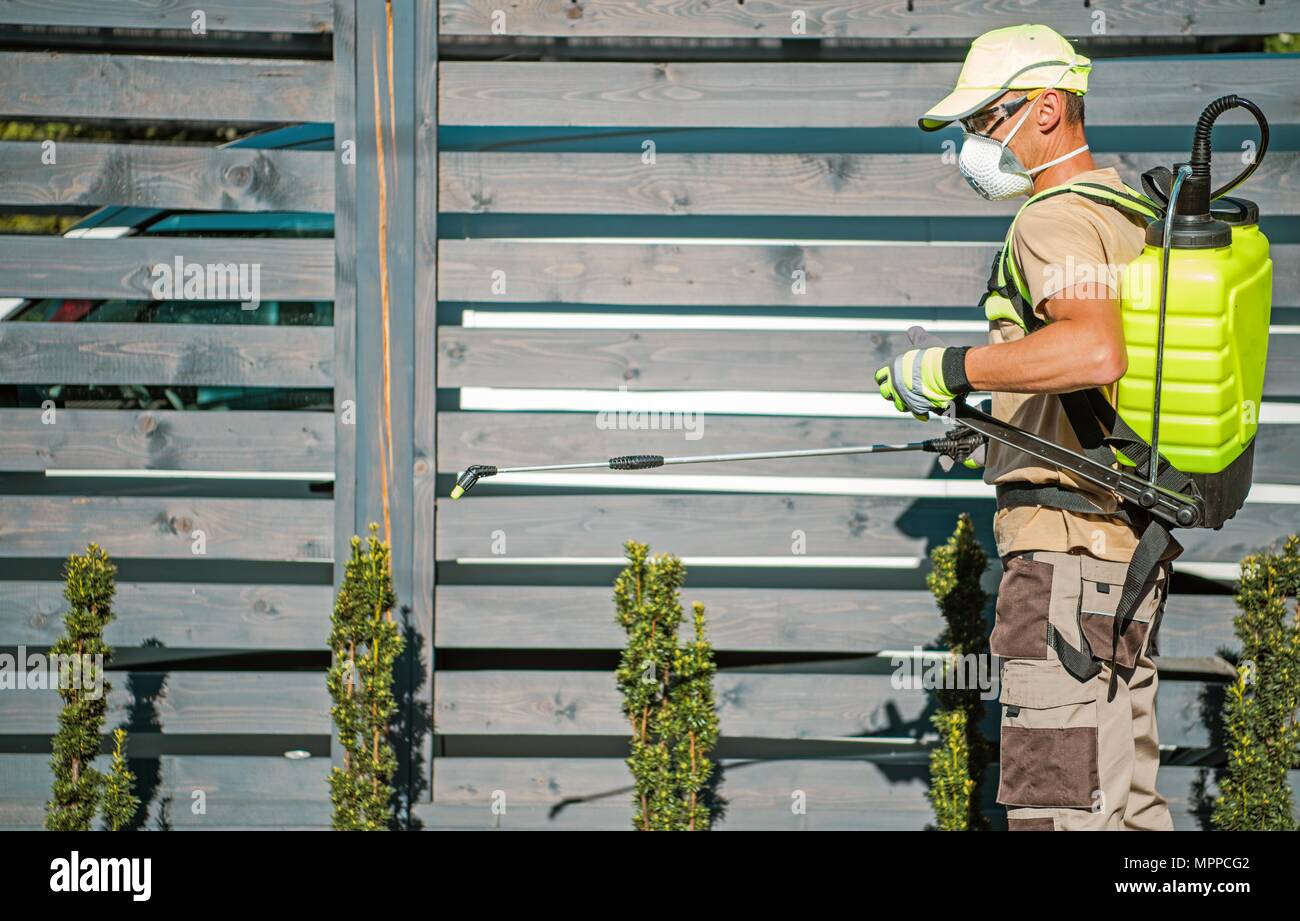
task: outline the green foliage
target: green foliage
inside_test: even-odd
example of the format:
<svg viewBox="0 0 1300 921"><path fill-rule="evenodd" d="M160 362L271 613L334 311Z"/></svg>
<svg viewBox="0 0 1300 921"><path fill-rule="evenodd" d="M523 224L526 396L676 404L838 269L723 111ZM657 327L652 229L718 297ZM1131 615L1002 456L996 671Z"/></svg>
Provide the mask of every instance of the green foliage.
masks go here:
<svg viewBox="0 0 1300 921"><path fill-rule="evenodd" d="M394 664L401 654L405 642L391 612L396 600L392 584L389 547L377 538L377 526L372 523L365 551L359 537L352 537L351 554L333 612L330 644L334 659L326 680L333 702L331 711L343 751L343 766L332 768L330 781L334 828L340 830L387 830L391 819L392 780L398 764L387 731L397 708L394 692Z"/></svg>
<svg viewBox="0 0 1300 921"><path fill-rule="evenodd" d="M1300 727L1296 715L1300 705L1300 606L1288 611L1287 601L1300 595L1300 535L1287 538L1280 553L1265 552L1242 559L1236 600L1241 612L1234 618L1235 633L1243 644L1235 683L1229 686L1224 708L1227 766L1219 781L1221 793L1214 807L1213 823L1219 830L1295 830L1287 771L1295 766L1300 747Z"/></svg>
<svg viewBox="0 0 1300 921"><path fill-rule="evenodd" d="M985 712L979 688L947 687L947 681L936 691L940 706L932 721L940 736L938 747L931 753L931 787L929 793L939 831L987 830L989 824L980 809L978 789L990 759L990 745L978 728ZM989 598L979 582L987 567L987 556L977 540L972 520L964 512L959 518L955 531L945 545L934 548L931 555L932 568L926 583L938 603L946 625L941 641L949 649L951 658L945 665L945 674L964 656L971 662L988 662L989 649L984 614ZM966 674L976 674L972 668Z"/></svg>
<svg viewBox="0 0 1300 921"><path fill-rule="evenodd" d="M1283 33L1278 35L1265 37L1263 43L1263 50L1267 53L1291 53L1300 52L1300 40L1295 34Z"/></svg>
<svg viewBox="0 0 1300 921"><path fill-rule="evenodd" d="M129 770L125 755L127 732L123 729L117 727L114 731L115 748L112 758L111 768L104 780L103 797L103 813L110 830L117 831L130 824L140 804L140 800L131 793L136 776Z"/></svg>
<svg viewBox="0 0 1300 921"><path fill-rule="evenodd" d="M706 792L715 767L709 755L718 740L718 720L714 701L713 678L716 668L705 628L705 609L699 602L693 605L693 639L679 643L678 632L684 613L678 596L686 575L681 560L668 554L650 558L648 546L630 541L624 546L629 565L615 580L616 618L629 637L616 674L624 711L632 728L631 756L626 760L635 780L634 827L640 830L710 830L712 817Z"/></svg>
<svg viewBox="0 0 1300 921"><path fill-rule="evenodd" d="M101 734L111 687L103 672L111 660L111 649L103 640L103 631L113 617L111 605L115 592L116 569L102 548L92 543L84 556L71 555L65 566L65 598L71 607L64 618L65 632L51 647L49 655L74 665L73 670L61 670L59 692L64 703L58 718L59 728L52 741L51 769L54 775L51 800L47 803L45 825L49 830L89 830L99 807L105 777L92 766L101 749ZM130 793L131 775L122 764L122 774L114 779L112 810L119 810Z"/></svg>

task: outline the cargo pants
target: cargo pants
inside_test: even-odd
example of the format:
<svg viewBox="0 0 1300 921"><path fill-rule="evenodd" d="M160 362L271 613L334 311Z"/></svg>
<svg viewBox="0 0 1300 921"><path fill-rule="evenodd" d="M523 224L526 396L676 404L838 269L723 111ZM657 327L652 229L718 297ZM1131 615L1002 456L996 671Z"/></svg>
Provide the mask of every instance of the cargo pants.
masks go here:
<svg viewBox="0 0 1300 921"><path fill-rule="evenodd" d="M1115 614L1128 567L1126 563L1101 560L1082 553L1027 551L1006 555L989 649L1001 659L1000 701L1002 705L998 802L1008 808L1009 830L1173 830L1167 803L1156 787L1159 752L1155 707L1158 678L1151 654L1165 604L1171 570L1163 562L1143 590L1142 600L1115 645ZM1049 639L1049 628L1076 650L1082 630L1101 666L1100 674L1082 681L1066 670Z"/></svg>

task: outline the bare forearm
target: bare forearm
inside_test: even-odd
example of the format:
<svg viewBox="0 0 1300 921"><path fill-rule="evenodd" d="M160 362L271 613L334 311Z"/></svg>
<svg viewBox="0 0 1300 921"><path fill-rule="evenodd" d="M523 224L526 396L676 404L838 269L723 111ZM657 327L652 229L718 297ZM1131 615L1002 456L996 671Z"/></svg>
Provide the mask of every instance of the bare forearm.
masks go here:
<svg viewBox="0 0 1300 921"><path fill-rule="evenodd" d="M1098 322L1095 316L1089 319L1063 317L1018 340L973 348L966 355L965 370L973 389L1017 393L1056 393L1108 385L1123 376L1128 364L1117 314L1114 322Z"/></svg>

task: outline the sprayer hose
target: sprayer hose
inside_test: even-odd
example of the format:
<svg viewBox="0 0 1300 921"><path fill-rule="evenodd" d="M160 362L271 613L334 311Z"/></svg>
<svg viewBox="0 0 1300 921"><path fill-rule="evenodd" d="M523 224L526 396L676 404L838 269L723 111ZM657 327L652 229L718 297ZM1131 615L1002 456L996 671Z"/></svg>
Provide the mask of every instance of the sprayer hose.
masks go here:
<svg viewBox="0 0 1300 921"><path fill-rule="evenodd" d="M1193 177L1208 180L1210 175L1211 155L1211 135L1214 124L1219 116L1233 108L1244 108L1252 114L1259 125L1261 134L1259 148L1245 169L1233 180L1211 194L1211 200L1218 199L1242 183L1254 172L1266 153L1269 142L1269 129L1267 120L1259 106L1250 100L1233 94L1218 98L1207 105L1198 119L1195 129L1190 161Z"/></svg>

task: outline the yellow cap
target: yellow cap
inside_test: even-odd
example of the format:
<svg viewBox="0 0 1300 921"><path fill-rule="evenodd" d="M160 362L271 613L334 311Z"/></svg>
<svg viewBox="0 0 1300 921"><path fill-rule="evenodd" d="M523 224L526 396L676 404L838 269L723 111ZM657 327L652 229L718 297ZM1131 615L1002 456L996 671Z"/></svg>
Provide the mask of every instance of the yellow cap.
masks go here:
<svg viewBox="0 0 1300 921"><path fill-rule="evenodd" d="M450 498L457 501L464 493L464 489L459 485L455 485L451 493Z"/></svg>
<svg viewBox="0 0 1300 921"><path fill-rule="evenodd" d="M933 131L980 111L1009 90L1031 90L1055 86L1081 94L1086 93L1091 60L1076 52L1069 41L1049 27L1042 25L1019 25L986 32L973 41L953 91L917 121L922 130Z"/></svg>

